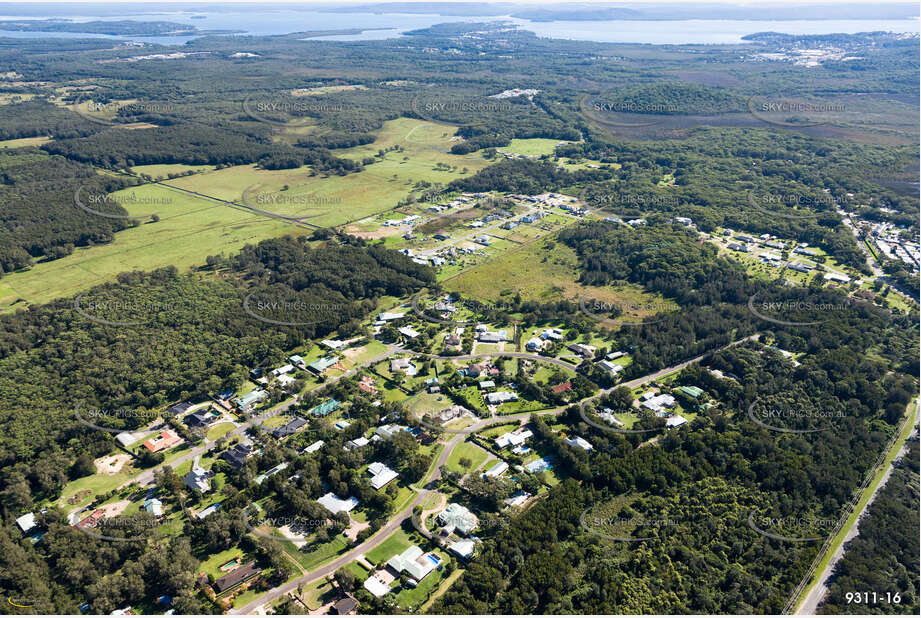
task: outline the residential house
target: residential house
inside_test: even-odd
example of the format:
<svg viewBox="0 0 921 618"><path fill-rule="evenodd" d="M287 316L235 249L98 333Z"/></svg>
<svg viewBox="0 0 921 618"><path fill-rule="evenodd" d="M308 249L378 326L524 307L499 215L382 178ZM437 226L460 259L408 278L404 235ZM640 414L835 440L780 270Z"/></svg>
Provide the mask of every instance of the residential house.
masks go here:
<svg viewBox="0 0 921 618"><path fill-rule="evenodd" d="M290 373L294 370L294 366L291 364L286 364L271 371L272 376L277 378L282 375Z"/></svg>
<svg viewBox="0 0 921 618"><path fill-rule="evenodd" d="M555 394L561 394L565 392L572 392L572 382L568 380L560 384L551 387L551 391Z"/></svg>
<svg viewBox="0 0 921 618"><path fill-rule="evenodd" d="M544 458L535 460L525 465L524 464L524 469L528 472L535 474L552 469L552 461L546 457Z"/></svg>
<svg viewBox="0 0 921 618"><path fill-rule="evenodd" d="M468 508L456 503L450 503L437 517L437 521L448 534L455 532L465 536L470 534L478 525L478 519Z"/></svg>
<svg viewBox="0 0 921 618"><path fill-rule="evenodd" d="M474 555L475 547L475 541L471 539L463 539L453 543L447 547L448 551L465 561L469 560Z"/></svg>
<svg viewBox="0 0 921 618"><path fill-rule="evenodd" d="M157 453L163 451L181 443L182 439L172 429L165 429L156 436L144 442L142 446L146 448L153 453Z"/></svg>
<svg viewBox="0 0 921 618"><path fill-rule="evenodd" d="M595 364L615 376L624 370L623 366L612 362L608 360L602 360Z"/></svg>
<svg viewBox="0 0 921 618"><path fill-rule="evenodd" d="M163 516L163 507L162 503L159 499L155 498L150 498L145 501L143 506L145 511L158 518Z"/></svg>
<svg viewBox="0 0 921 618"><path fill-rule="evenodd" d="M412 376L416 375L417 371L416 367L409 358L397 358L390 361L390 373L403 372L408 376Z"/></svg>
<svg viewBox="0 0 921 618"><path fill-rule="evenodd" d="M346 444L344 448L347 450L352 450L366 446L370 443L369 439L362 436L351 440L349 440Z"/></svg>
<svg viewBox="0 0 921 618"><path fill-rule="evenodd" d="M348 593L345 593L345 596L334 603L331 609L331 613L334 615L352 615L357 613L358 606L358 602L355 597Z"/></svg>
<svg viewBox="0 0 921 618"><path fill-rule="evenodd" d="M205 493L211 490L210 481L211 473L200 466L196 455L191 468L184 478L184 482L190 490L196 490Z"/></svg>
<svg viewBox="0 0 921 618"><path fill-rule="evenodd" d="M568 445L580 448L587 452L593 450L593 446L587 441L583 438L577 436L573 438L567 438L564 440Z"/></svg>
<svg viewBox="0 0 921 618"><path fill-rule="evenodd" d="M509 466L506 462L500 461L494 465L488 470L484 474L485 477L491 478L495 478L500 476L508 470Z"/></svg>
<svg viewBox="0 0 921 618"><path fill-rule="evenodd" d="M530 339L525 346L527 351L532 352L536 352L542 349L544 342L540 339L535 337Z"/></svg>
<svg viewBox="0 0 921 618"><path fill-rule="evenodd" d="M317 441L308 446L303 449L302 453L312 453L317 451L324 446L325 442L322 440L317 440Z"/></svg>
<svg viewBox="0 0 921 618"><path fill-rule="evenodd" d="M491 405L500 405L503 403L511 401L515 401L519 398L516 393L508 391L498 391L500 392L489 393L485 396L486 402Z"/></svg>
<svg viewBox="0 0 921 618"><path fill-rule="evenodd" d="M322 403L309 410L309 414L314 417L324 417L336 410L341 406L340 402L332 398Z"/></svg>
<svg viewBox="0 0 921 618"><path fill-rule="evenodd" d="M183 414L189 410L194 405L190 402L186 401L170 405L166 412L171 416L179 416Z"/></svg>
<svg viewBox="0 0 921 618"><path fill-rule="evenodd" d="M470 411L464 407L459 405L456 405L446 408L440 411L435 418L436 421L442 424L446 423L462 416L470 414Z"/></svg>
<svg viewBox="0 0 921 618"><path fill-rule="evenodd" d="M245 459L252 453L252 446L248 444L239 443L223 452L221 456L230 466L236 469L242 468L245 463Z"/></svg>
<svg viewBox="0 0 921 618"><path fill-rule="evenodd" d="M420 332L416 330L409 326L404 326L397 329L399 333L410 339L416 339L420 334Z"/></svg>
<svg viewBox="0 0 921 618"><path fill-rule="evenodd" d="M189 427L203 427L208 425L216 419L218 415L211 408L204 408L187 415L182 420L184 424Z"/></svg>
<svg viewBox="0 0 921 618"><path fill-rule="evenodd" d="M325 372L330 367L334 365L338 362L338 358L334 356L327 356L317 360L307 365L307 370L318 376Z"/></svg>
<svg viewBox="0 0 921 618"><path fill-rule="evenodd" d="M219 594L227 591L255 577L261 573L261 569L256 566L256 562L252 561L233 570L216 580L213 586L214 590Z"/></svg>
<svg viewBox="0 0 921 618"><path fill-rule="evenodd" d="M656 413L661 413L665 410L674 406L675 405L675 401L674 397L668 394L659 394L642 401L641 406L650 410Z"/></svg>
<svg viewBox="0 0 921 618"><path fill-rule="evenodd" d="M318 503L332 513L349 512L358 506L359 502L357 498L351 497L345 500L341 499L332 492L329 492L317 500Z"/></svg>
<svg viewBox="0 0 921 618"><path fill-rule="evenodd" d="M250 413L257 404L267 399L268 395L265 391L257 389L236 398L234 402L240 411L246 413Z"/></svg>
<svg viewBox="0 0 921 618"><path fill-rule="evenodd" d="M272 436L276 439L281 439L295 433L305 426L308 422L303 418L298 416L280 427L275 428L272 432Z"/></svg>
<svg viewBox="0 0 921 618"><path fill-rule="evenodd" d="M579 343L570 344L567 348L571 351L586 359L589 359L593 358L596 350L595 346Z"/></svg>
<svg viewBox="0 0 921 618"><path fill-rule="evenodd" d="M397 320L404 318L406 314L404 313L387 312L383 312L378 314L378 321L383 322L387 322Z"/></svg>
<svg viewBox="0 0 921 618"><path fill-rule="evenodd" d="M405 550L402 554L395 555L387 562L387 566L398 573L406 573L417 582L421 582L424 578L434 570L439 561L431 559L422 549L414 545Z"/></svg>
<svg viewBox="0 0 921 618"><path fill-rule="evenodd" d="M478 341L484 343L495 343L507 341L507 332L504 330L495 332L487 331L482 331L478 333L477 338Z"/></svg>
<svg viewBox="0 0 921 618"><path fill-rule="evenodd" d="M377 490L380 489L398 477L398 473L381 462L374 462L368 466L368 472L372 477L370 482L373 488Z"/></svg>

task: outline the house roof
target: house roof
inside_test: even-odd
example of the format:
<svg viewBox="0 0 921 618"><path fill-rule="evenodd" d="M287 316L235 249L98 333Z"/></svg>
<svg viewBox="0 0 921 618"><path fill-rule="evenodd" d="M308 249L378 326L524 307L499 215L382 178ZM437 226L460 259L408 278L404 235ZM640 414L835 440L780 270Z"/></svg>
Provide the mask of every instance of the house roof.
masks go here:
<svg viewBox="0 0 921 618"><path fill-rule="evenodd" d="M219 578L215 581L214 586L217 592L222 592L234 587L260 573L262 571L256 565L255 560L237 568L225 575Z"/></svg>
<svg viewBox="0 0 921 618"><path fill-rule="evenodd" d="M413 545L405 550L402 554L395 555L386 563L397 572L407 572L410 576L419 581L425 578L435 567L435 562L429 560L426 554L417 545Z"/></svg>
<svg viewBox="0 0 921 618"><path fill-rule="evenodd" d="M379 489L395 479L399 476L397 472L380 462L374 462L368 466L368 473L372 475L371 484L374 489Z"/></svg>
<svg viewBox="0 0 921 618"><path fill-rule="evenodd" d="M554 393L558 394L564 392L568 392L572 390L572 386L571 381L566 381L551 388Z"/></svg>
<svg viewBox="0 0 921 618"><path fill-rule="evenodd" d="M316 501L332 513L344 512L348 512L355 508L359 503L358 499L354 497L350 497L347 499L341 499L332 492L329 492Z"/></svg>
<svg viewBox="0 0 921 618"><path fill-rule="evenodd" d="M314 416L325 416L339 408L341 404L340 402L334 399L330 399L325 402L316 406L310 410L310 414Z"/></svg>
<svg viewBox="0 0 921 618"><path fill-rule="evenodd" d="M470 533L477 526L478 520L476 516L465 507L456 503L450 503L438 516L438 522L442 524L446 529L456 530L465 535Z"/></svg>
<svg viewBox="0 0 921 618"><path fill-rule="evenodd" d="M156 436L144 442L142 446L155 453L167 449L181 442L182 440L176 433L169 429L166 429Z"/></svg>
<svg viewBox="0 0 921 618"><path fill-rule="evenodd" d="M377 577L371 576L363 582L363 587L376 597L380 598L390 592L390 586L380 581Z"/></svg>
<svg viewBox="0 0 921 618"><path fill-rule="evenodd" d="M352 595L348 595L344 598L339 600L333 605L332 609L335 614L344 615L356 610L358 606L358 602Z"/></svg>
<svg viewBox="0 0 921 618"><path fill-rule="evenodd" d="M311 372L320 373L336 363L339 360L334 356L328 356L317 360L307 365L307 369L313 371Z"/></svg>
<svg viewBox="0 0 921 618"><path fill-rule="evenodd" d="M36 516L32 511L23 515L16 519L16 523L21 529L23 533L26 533L36 526Z"/></svg>

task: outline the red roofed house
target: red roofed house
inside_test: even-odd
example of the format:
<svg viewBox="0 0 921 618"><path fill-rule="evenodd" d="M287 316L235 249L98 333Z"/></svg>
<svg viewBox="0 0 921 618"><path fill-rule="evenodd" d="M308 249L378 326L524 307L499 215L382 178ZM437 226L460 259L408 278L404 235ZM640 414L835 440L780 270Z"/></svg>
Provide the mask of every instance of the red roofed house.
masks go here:
<svg viewBox="0 0 921 618"><path fill-rule="evenodd" d="M166 429L156 436L144 442L143 446L154 453L162 451L180 443L183 440L172 430Z"/></svg>
<svg viewBox="0 0 921 618"><path fill-rule="evenodd" d="M567 381L552 387L551 389L554 393L559 394L564 392L568 392L572 390L572 386L571 381Z"/></svg>
<svg viewBox="0 0 921 618"><path fill-rule="evenodd" d="M104 509L96 509L92 514L80 521L75 525L78 527L87 528L91 528L95 527L104 514Z"/></svg>

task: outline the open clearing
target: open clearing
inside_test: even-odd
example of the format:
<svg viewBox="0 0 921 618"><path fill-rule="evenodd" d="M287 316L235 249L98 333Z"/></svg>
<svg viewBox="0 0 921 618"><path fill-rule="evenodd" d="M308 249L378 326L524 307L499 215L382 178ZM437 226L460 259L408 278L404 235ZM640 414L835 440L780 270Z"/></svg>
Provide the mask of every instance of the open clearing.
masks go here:
<svg viewBox="0 0 921 618"><path fill-rule="evenodd" d="M311 224L322 226L341 225L393 209L420 180L445 184L486 167L490 163L477 153L465 156L449 154L452 129L427 122L403 118L386 122L373 144L335 151L338 156L361 160L396 144L404 150L392 151L360 173L338 176L313 175L309 167L287 170L261 170L252 165L236 166L168 180L160 184L132 187L112 195L138 197L123 204L132 216L144 217L141 225L116 233L113 243L76 249L73 254L57 260L37 263L30 269L7 274L0 282L0 310L21 299L33 304L79 293L94 285L114 280L117 273L135 270L147 271L168 265L183 269L200 266L209 255L232 254L244 245L287 234L308 234L309 230L207 198L212 197L242 204L243 193L247 190L251 205L285 215L305 215ZM193 170L207 169L207 166L154 165L137 167L135 171L156 177ZM263 194L283 196L282 200L270 206L258 201ZM150 214L158 214L160 221L150 222ZM195 195L174 188L200 193Z"/></svg>
<svg viewBox="0 0 921 618"><path fill-rule="evenodd" d="M484 301L495 301L506 295L520 294L523 300L554 302L562 299L577 300L585 296L605 302L617 303L625 308L622 319L626 320L647 317L650 312L642 310L646 307L660 308L667 306L668 300L645 291L638 286L629 285L600 287L578 284L577 256L569 247L557 242L539 240L531 244L474 267L453 278L444 281L443 285L448 290Z"/></svg>

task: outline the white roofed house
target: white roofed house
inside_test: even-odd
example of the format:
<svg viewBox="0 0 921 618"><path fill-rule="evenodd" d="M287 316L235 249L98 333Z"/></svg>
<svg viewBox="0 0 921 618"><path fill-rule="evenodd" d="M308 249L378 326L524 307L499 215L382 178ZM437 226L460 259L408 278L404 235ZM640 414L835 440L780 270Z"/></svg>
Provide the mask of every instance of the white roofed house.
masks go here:
<svg viewBox="0 0 921 618"><path fill-rule="evenodd" d="M398 477L398 473L381 462L374 462L368 466L368 472L372 477L370 482L373 488L377 490L380 489Z"/></svg>
<svg viewBox="0 0 921 618"><path fill-rule="evenodd" d="M404 572L417 582L421 581L434 570L438 561L429 558L429 555L416 545L412 545L401 554L394 555L387 563L386 565L398 573Z"/></svg>
<svg viewBox="0 0 921 618"><path fill-rule="evenodd" d="M674 397L668 394L661 394L650 397L647 397L640 405L656 413L661 413L665 410L675 405L675 401Z"/></svg>
<svg viewBox="0 0 921 618"><path fill-rule="evenodd" d="M523 445L527 440L533 437L533 432L527 429L519 428L518 430L504 434L495 439L496 446L500 449L508 447L515 447Z"/></svg>
<svg viewBox="0 0 921 618"><path fill-rule="evenodd" d="M350 497L347 499L341 499L332 492L329 492L317 500L317 502L332 513L346 512L347 513L356 507L359 503L358 499L354 497Z"/></svg>
<svg viewBox="0 0 921 618"><path fill-rule="evenodd" d="M595 364L615 376L624 370L623 366L612 362L608 360L602 360Z"/></svg>
<svg viewBox="0 0 921 618"><path fill-rule="evenodd" d="M198 457L195 457L193 464L190 470L184 478L184 483L192 490L197 490L203 493L211 491L210 480L211 473L200 467Z"/></svg>
<svg viewBox="0 0 921 618"><path fill-rule="evenodd" d="M498 477L508 470L509 466L506 462L500 461L493 466L487 471L484 474L485 477L494 478Z"/></svg>
<svg viewBox="0 0 921 618"><path fill-rule="evenodd" d="M485 397L487 403L491 405L498 405L506 402L518 400L517 394L509 391L500 391L498 392L488 393Z"/></svg>
<svg viewBox="0 0 921 618"><path fill-rule="evenodd" d="M465 536L470 534L478 525L478 519L468 508L456 503L450 503L437 517L437 522L442 526L448 535L455 531Z"/></svg>
<svg viewBox="0 0 921 618"><path fill-rule="evenodd" d="M581 437L577 436L572 438L566 438L565 441L568 445L580 448L587 452L593 450L593 446L587 441Z"/></svg>

